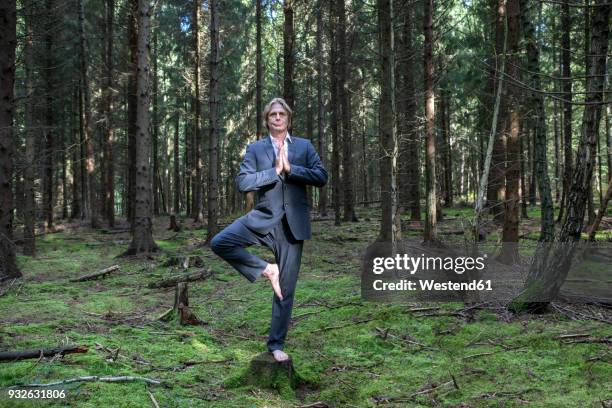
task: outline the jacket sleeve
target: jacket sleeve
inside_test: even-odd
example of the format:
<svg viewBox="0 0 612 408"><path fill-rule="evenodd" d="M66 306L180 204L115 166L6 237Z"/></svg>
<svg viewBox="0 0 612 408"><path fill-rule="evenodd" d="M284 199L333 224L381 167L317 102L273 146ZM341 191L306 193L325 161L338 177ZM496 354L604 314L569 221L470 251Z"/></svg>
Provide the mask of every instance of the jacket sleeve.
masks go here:
<svg viewBox="0 0 612 408"><path fill-rule="evenodd" d="M306 162L306 166L302 166L291 164L290 167L289 179L298 182L308 185L312 185L318 187L322 187L327 183L328 175L319 157L311 143L309 141L307 145Z"/></svg>
<svg viewBox="0 0 612 408"><path fill-rule="evenodd" d="M240 165L240 170L235 180L237 187L240 192L244 192L255 191L264 186L280 181L280 177L277 175L274 167L266 170L257 171L256 160L253 145L248 145L246 151L244 158Z"/></svg>

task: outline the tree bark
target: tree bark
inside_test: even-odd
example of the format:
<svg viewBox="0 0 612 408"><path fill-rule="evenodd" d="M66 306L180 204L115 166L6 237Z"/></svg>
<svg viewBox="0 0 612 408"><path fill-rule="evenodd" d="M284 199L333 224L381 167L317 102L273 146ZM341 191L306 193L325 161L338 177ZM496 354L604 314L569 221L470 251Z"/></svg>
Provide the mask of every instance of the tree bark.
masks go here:
<svg viewBox="0 0 612 408"><path fill-rule="evenodd" d="M174 198L173 213L177 215L180 214L180 207L181 185L180 175L179 140L180 118L180 113L176 112L175 127L173 146L173 170Z"/></svg>
<svg viewBox="0 0 612 408"><path fill-rule="evenodd" d="M295 36L294 29L293 0L285 0L283 6L284 21L283 32L283 56L284 70L283 85L284 83L283 92L284 98L291 109L295 111L294 88L293 80L294 76L294 64L295 60L294 49Z"/></svg>
<svg viewBox="0 0 612 408"><path fill-rule="evenodd" d="M535 32L536 20L536 3L532 0L522 0L520 5L522 13L523 29L527 51L527 69L530 73L530 85L534 90L527 95L526 105L530 114L526 116L526 128L534 130L534 151L535 171L540 197L541 218L540 241L549 242L554 239L554 209L548 170L545 112L543 93L537 92L541 89L539 47Z"/></svg>
<svg viewBox="0 0 612 408"><path fill-rule="evenodd" d="M55 110L56 86L55 80L56 67L54 35L56 29L55 12L56 6L54 0L46 0L45 5L47 12L47 18L44 37L45 49L45 67L43 76L45 81L45 95L44 136L45 144L43 160L44 165L43 188L43 212L45 223L45 229L51 230L53 227L53 213L54 191L53 176L54 154L54 140L56 128L56 114Z"/></svg>
<svg viewBox="0 0 612 408"><path fill-rule="evenodd" d="M114 227L115 220L114 201L115 196L114 179L114 160L113 156L114 134L112 115L114 108L114 86L115 88L113 57L114 31L114 21L115 5L114 0L106 0L106 69L105 110L104 108L105 120L104 156L105 175L104 210L105 217L110 227Z"/></svg>
<svg viewBox="0 0 612 408"><path fill-rule="evenodd" d="M322 163L327 164L327 145L325 131L325 108L323 90L324 73L323 54L323 7L324 3L323 0L318 0L316 8L316 50L317 72L317 102L318 112L317 119L318 141L318 149ZM320 216L327 216L327 200L328 196L327 187L323 185L320 189L318 208Z"/></svg>
<svg viewBox="0 0 612 408"><path fill-rule="evenodd" d="M160 216L160 206L161 186L160 179L159 156L159 117L158 94L158 50L157 31L153 36L153 71L152 75L153 85L152 101L153 101L152 146L153 175L152 184L153 208L153 216Z"/></svg>
<svg viewBox="0 0 612 408"><path fill-rule="evenodd" d="M572 95L571 62L571 43L570 36L572 28L569 1L565 0L562 5L561 24L563 31L561 41L561 45L562 53L561 57L563 84L563 125L564 163L563 190L558 220L559 221L563 220L567 203L572 176Z"/></svg>
<svg viewBox="0 0 612 408"><path fill-rule="evenodd" d="M35 100L33 71L34 65L33 34L33 19L32 15L34 11L32 0L25 1L25 22L26 26L25 51L24 49L25 59L26 89L27 95L25 110L25 125L26 123L25 149L26 160L24 172L24 185L25 197L24 220L24 245L23 250L25 255L34 256L36 252L35 233L36 211L34 179L35 181L35 163L36 137L34 127L34 112Z"/></svg>
<svg viewBox="0 0 612 408"><path fill-rule="evenodd" d="M208 190L208 209L207 242L210 242L219 231L218 223L219 211L219 175L218 171L219 161L219 136L220 132L219 125L219 45L218 0L209 0L210 23L210 75L209 96L210 100L209 107L209 125L210 129L209 140Z"/></svg>
<svg viewBox="0 0 612 408"><path fill-rule="evenodd" d="M202 146L201 123L201 114L200 77L200 25L200 7L202 6L200 1L193 0L192 21L193 51L194 58L193 63L194 72L193 73L194 88L193 111L193 144L192 149L194 171L192 181L193 196L192 194L191 217L197 222L201 220L202 204L202 174L201 151Z"/></svg>
<svg viewBox="0 0 612 408"><path fill-rule="evenodd" d="M423 19L424 39L424 81L425 103L425 126L426 148L426 163L425 167L426 175L426 204L427 208L424 232L424 241L427 243L432 243L437 240L437 220L436 205L437 201L436 192L436 149L434 129L435 124L434 79L433 44L433 0L424 0L424 15Z"/></svg>
<svg viewBox="0 0 612 408"><path fill-rule="evenodd" d="M340 112L338 76L338 46L336 29L337 25L337 17L334 8L334 2L329 1L330 35L330 98L331 102L330 107L330 128L332 136L332 197L334 212L334 225L338 226L341 224L340 207L340 196L341 192L340 185L340 144L341 134L340 136L341 127L338 126L341 116Z"/></svg>
<svg viewBox="0 0 612 408"><path fill-rule="evenodd" d="M80 74L81 78L84 103L84 123L86 158L87 183L88 199L88 212L91 227L96 229L99 225L98 220L98 201L96 195L96 187L95 160L93 144L93 133L91 113L91 105L88 76L87 55L87 48L84 29L85 20L83 0L77 0L79 9L79 33L80 55Z"/></svg>
<svg viewBox="0 0 612 408"><path fill-rule="evenodd" d="M12 138L14 107L15 54L16 42L16 7L15 0L0 2L0 282L7 279L21 277L22 275L16 263L15 248L13 241L13 193L12 188L14 143Z"/></svg>
<svg viewBox="0 0 612 408"><path fill-rule="evenodd" d="M128 164L128 194L127 207L128 218L132 231L134 228L134 221L136 194L136 166L133 165L136 161L137 103L137 74L138 38L138 27L137 23L138 15L138 0L128 0L128 44L129 54L128 71L127 124L128 152L127 150Z"/></svg>
<svg viewBox="0 0 612 408"><path fill-rule="evenodd" d="M353 143L352 138L350 102L350 97L348 81L348 55L346 36L346 21L345 0L335 0L336 6L336 13L338 20L337 34L339 59L338 63L339 81L338 87L339 93L339 101L341 105L342 147L343 150L342 155L343 161L342 184L344 191L343 195L344 201L344 221L350 221L354 222L358 221L355 211L354 196L353 167L352 147Z"/></svg>
<svg viewBox="0 0 612 408"><path fill-rule="evenodd" d="M487 195L487 207L497 223L502 223L503 219L503 203L505 199L505 139L506 129L504 119L506 116L506 105L504 93L504 89L502 86L502 96L499 104L497 121L495 124L496 131L490 163L488 182L486 191ZM505 60L505 43L507 34L506 21L506 4L505 0L498 0L496 18L495 52L496 56L495 60L496 68L493 73L493 88L501 82L502 84L506 69Z"/></svg>
<svg viewBox="0 0 612 408"><path fill-rule="evenodd" d="M392 0L377 0L379 36L380 68L380 80L381 93L379 105L380 128L380 156L381 218L381 226L379 241L394 244L401 238L401 226L399 220L397 185L396 184L398 149L397 133L394 125L395 117L395 69L394 54L395 48L393 27L394 13Z"/></svg>
<svg viewBox="0 0 612 408"><path fill-rule="evenodd" d="M150 103L149 64L149 53L150 49L149 36L150 8L149 0L138 0L138 41L137 64L137 99L136 168L136 193L133 234L132 242L126 254L131 255L138 253L156 252L158 248L153 239L152 232L151 205L150 154L150 120L149 107Z"/></svg>
<svg viewBox="0 0 612 408"><path fill-rule="evenodd" d="M534 259L537 266L532 265L527 280L525 290L510 306L511 310L518 311L522 310L539 311L556 297L567 276L582 232L587 200L588 189L591 182L595 163L596 143L603 102L604 78L609 35L610 4L605 0L597 0L593 6L590 46L591 54L587 79L587 90L582 121L581 136L576 158L576 164L572 174L572 182L568 191L567 213L555 244L552 248L548 246L540 248Z"/></svg>

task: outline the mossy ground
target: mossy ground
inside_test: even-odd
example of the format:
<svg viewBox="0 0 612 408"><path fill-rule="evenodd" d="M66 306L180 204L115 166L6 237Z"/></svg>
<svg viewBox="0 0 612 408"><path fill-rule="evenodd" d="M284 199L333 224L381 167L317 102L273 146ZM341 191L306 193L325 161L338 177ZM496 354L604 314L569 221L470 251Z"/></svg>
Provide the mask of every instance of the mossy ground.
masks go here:
<svg viewBox="0 0 612 408"><path fill-rule="evenodd" d="M498 308L478 310L467 319L459 316L421 316L410 309L432 306L453 310L465 307L460 304L381 304L362 301L360 294L360 253L378 234L378 209L359 210L360 222L333 227L333 220L313 221L313 239L305 245L292 322L286 349L292 356L298 374L310 384L298 390L293 400L271 390L250 387L224 388L224 381L241 374L255 355L264 351L271 310L271 289L265 280L251 284L200 244L205 239L205 229L187 229L179 233L166 231L167 218L157 220L155 236L162 252L157 259L114 258L127 249L129 234L108 234L75 227L39 238L37 258L18 257L25 279L14 283L0 298L0 349L7 350L57 346L64 343L88 345L89 352L56 359L32 360L0 364L0 407L70 406L88 408L153 406L149 391L162 407L292 407L320 400L337 407L431 407L435 406L476 407L595 407L612 398L610 345L599 343L563 344L556 336L576 333L608 338L612 333L609 324L595 320L572 320L563 314L515 317ZM210 280L188 284L191 307L207 326L179 327L176 322L162 323L154 319L173 305L173 289L148 289L146 285L174 272L162 265L165 258L174 254L199 254L216 274ZM148 377L163 381L163 386L146 386L142 383L79 383L68 386L68 399L53 402L8 400L6 386L36 382L45 383L85 375L114 376L128 375ZM117 263L122 269L101 280L70 284L68 279L101 269ZM457 220L468 216L468 210L452 209L446 212ZM538 214L530 209L531 225L538 226ZM251 249L270 259L270 253L264 248Z"/></svg>

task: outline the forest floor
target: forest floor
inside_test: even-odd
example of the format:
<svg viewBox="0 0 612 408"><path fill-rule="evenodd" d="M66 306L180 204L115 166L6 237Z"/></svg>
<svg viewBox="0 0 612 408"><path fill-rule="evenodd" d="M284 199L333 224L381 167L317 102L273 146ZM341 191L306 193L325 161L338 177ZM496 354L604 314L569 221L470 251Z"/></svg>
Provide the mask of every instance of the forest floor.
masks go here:
<svg viewBox="0 0 612 408"><path fill-rule="evenodd" d="M37 240L38 254L35 258L19 256L19 264L25 278L0 288L0 350L19 350L71 344L88 346L88 353L0 363L0 407L66 406L84 408L131 407L300 407L466 407L612 407L611 310L601 306L557 303L549 314L514 316L498 305L484 304L469 307L459 303L406 302L391 304L362 301L360 294L361 253L379 234L378 209L359 209L360 222L334 227L332 219L313 221L313 240L306 242L286 351L292 356L296 371L306 382L293 396L251 386L228 388L228 380L241 375L253 357L265 350L271 307L271 288L266 280L251 284L202 245L206 229L186 228L178 233L166 230L168 218L157 218L154 236L162 252L154 258L117 258L129 245L129 232L94 230L66 223L62 232L43 235ZM180 326L176 321L164 322L155 319L174 304L174 288L150 289L147 284L180 272L178 267L163 266L168 258L178 255L198 255L213 272L211 279L189 283L190 308L207 324L200 326ZM68 392L65 400L9 400L7 386L48 382L91 376L140 376L162 381L162 385L147 385L142 382L80 382L64 385ZM72 282L68 280L118 264L120 269L99 280ZM532 211L520 230L537 232L539 216ZM449 219L441 223L442 230L469 210L447 210ZM258 247L252 251L270 259L270 252ZM419 239L417 230L405 234ZM608 231L599 237L609 239Z"/></svg>

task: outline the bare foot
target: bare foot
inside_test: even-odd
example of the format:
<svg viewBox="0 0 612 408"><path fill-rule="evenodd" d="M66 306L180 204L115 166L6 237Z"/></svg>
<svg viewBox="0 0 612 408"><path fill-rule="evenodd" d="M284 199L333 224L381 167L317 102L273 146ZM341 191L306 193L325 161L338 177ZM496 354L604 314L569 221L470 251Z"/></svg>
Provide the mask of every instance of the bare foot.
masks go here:
<svg viewBox="0 0 612 408"><path fill-rule="evenodd" d="M275 294L280 298L278 299L283 300L280 284L280 274L279 269L277 264L268 264L266 269L261 273L270 280Z"/></svg>
<svg viewBox="0 0 612 408"><path fill-rule="evenodd" d="M289 355L281 350L275 350L272 352L274 357L277 362L283 362L289 360Z"/></svg>

